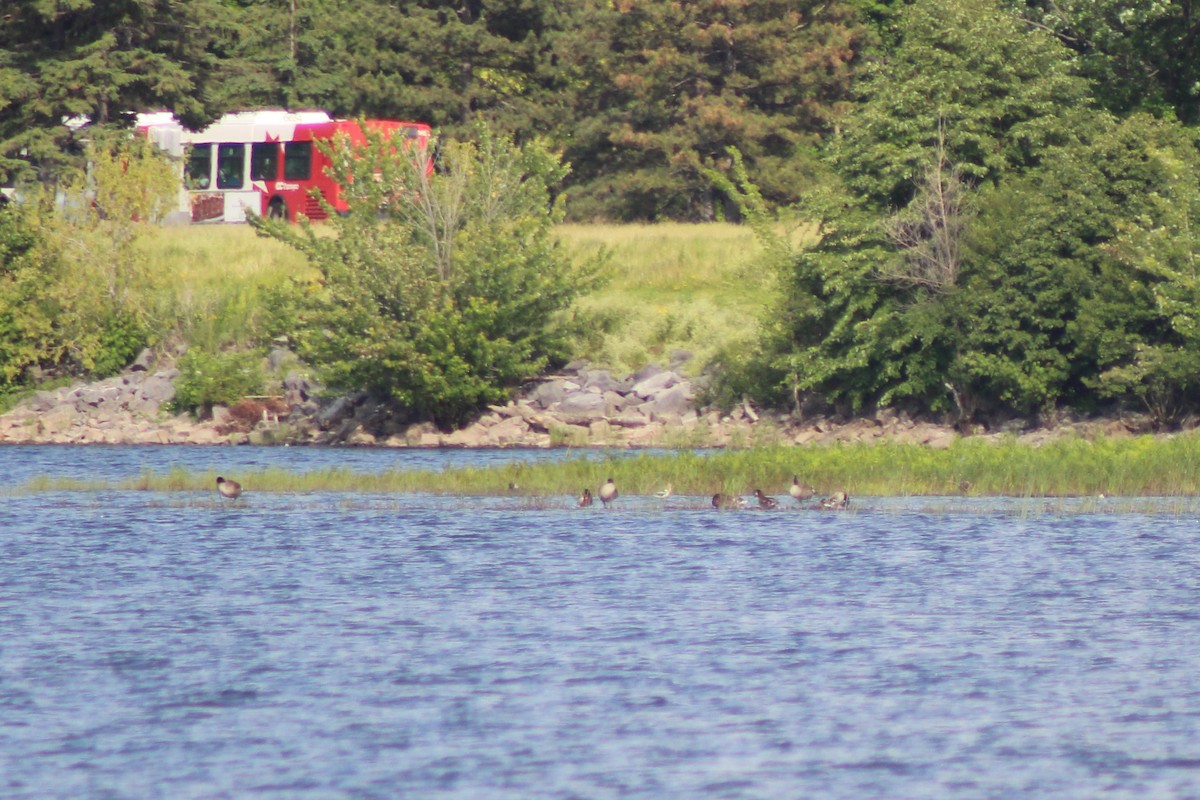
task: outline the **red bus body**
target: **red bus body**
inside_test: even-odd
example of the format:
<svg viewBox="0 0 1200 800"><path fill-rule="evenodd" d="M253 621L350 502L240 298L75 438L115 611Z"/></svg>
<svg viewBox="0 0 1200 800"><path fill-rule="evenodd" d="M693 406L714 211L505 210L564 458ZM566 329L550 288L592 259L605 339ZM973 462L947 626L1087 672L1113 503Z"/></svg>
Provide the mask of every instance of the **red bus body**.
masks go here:
<svg viewBox="0 0 1200 800"><path fill-rule="evenodd" d="M329 160L317 144L344 133L354 145L363 143L366 137L357 120L332 119L324 112L257 111L228 114L200 132L187 131L169 114L140 115L137 128L170 154L183 159L183 186L176 218L196 223L245 222L247 210L265 216L274 216L294 221L300 214L311 220L324 220L329 214L312 192L316 191L339 213L347 208L340 195L340 187L327 172ZM427 153L431 130L427 124L389 120L365 120L366 129L392 135L402 131L420 153Z"/></svg>

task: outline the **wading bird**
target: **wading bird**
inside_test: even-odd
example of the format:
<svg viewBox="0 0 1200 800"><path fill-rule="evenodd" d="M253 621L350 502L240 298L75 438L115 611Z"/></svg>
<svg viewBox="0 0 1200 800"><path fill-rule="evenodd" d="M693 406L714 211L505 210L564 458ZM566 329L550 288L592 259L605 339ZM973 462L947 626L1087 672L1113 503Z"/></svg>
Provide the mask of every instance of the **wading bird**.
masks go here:
<svg viewBox="0 0 1200 800"><path fill-rule="evenodd" d="M603 506L606 508L618 497L618 490L616 485L610 476L606 482L599 489L598 493Z"/></svg>
<svg viewBox="0 0 1200 800"><path fill-rule="evenodd" d="M582 508L591 506L593 503L593 498L590 489L584 488L578 502L578 507Z"/></svg>
<svg viewBox="0 0 1200 800"><path fill-rule="evenodd" d="M238 482L218 476L216 479L216 488L221 497L235 500L241 496L242 488Z"/></svg>
<svg viewBox="0 0 1200 800"><path fill-rule="evenodd" d="M665 499L671 496L673 492L673 485L669 482L664 489L656 493L656 497Z"/></svg>
<svg viewBox="0 0 1200 800"><path fill-rule="evenodd" d="M820 502L820 508L824 510L844 510L848 508L850 502L848 495L844 492L838 492L830 497L826 498Z"/></svg>
<svg viewBox="0 0 1200 800"><path fill-rule="evenodd" d="M811 499L816 494L815 489L806 483L800 482L798 476L794 475L792 483L788 491L790 496L800 502Z"/></svg>
<svg viewBox="0 0 1200 800"><path fill-rule="evenodd" d="M778 507L778 503L775 498L766 495L759 489L755 489L754 494L757 499L760 508L766 510L773 510Z"/></svg>

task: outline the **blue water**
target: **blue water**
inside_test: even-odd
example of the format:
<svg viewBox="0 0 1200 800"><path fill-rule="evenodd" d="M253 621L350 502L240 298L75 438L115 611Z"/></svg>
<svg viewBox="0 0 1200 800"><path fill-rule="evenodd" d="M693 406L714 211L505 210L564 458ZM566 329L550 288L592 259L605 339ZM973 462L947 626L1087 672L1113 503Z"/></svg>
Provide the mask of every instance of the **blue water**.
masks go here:
<svg viewBox="0 0 1200 800"><path fill-rule="evenodd" d="M853 512L713 512L698 498L621 498L613 511L573 509L569 498L450 498L416 495L248 494L235 505L203 495L126 492L13 494L0 500L0 798L1063 798L1200 796L1200 529L1194 509L1165 513L1008 501L859 499ZM137 475L151 451L140 448L0 448L4 475L69 473L83 461L92 474ZM345 456L382 469L396 454L312 449L179 448L169 455L204 469L249 457L307 470ZM460 451L424 459L469 459Z"/></svg>

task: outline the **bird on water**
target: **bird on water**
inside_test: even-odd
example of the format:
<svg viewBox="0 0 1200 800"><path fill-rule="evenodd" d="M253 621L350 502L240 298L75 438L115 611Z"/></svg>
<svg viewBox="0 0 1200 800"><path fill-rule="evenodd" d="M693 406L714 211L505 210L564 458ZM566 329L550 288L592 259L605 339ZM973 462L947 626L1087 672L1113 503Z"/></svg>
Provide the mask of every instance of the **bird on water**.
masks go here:
<svg viewBox="0 0 1200 800"><path fill-rule="evenodd" d="M719 510L731 510L740 509L745 507L745 501L740 497L732 496L720 493L712 495L712 507Z"/></svg>
<svg viewBox="0 0 1200 800"><path fill-rule="evenodd" d="M757 499L760 508L766 510L773 510L778 507L778 503L775 498L766 495L759 489L755 489L754 494Z"/></svg>
<svg viewBox="0 0 1200 800"><path fill-rule="evenodd" d="M820 502L820 508L824 510L846 510L849 506L849 496L844 492L839 491L830 497L826 498Z"/></svg>
<svg viewBox="0 0 1200 800"><path fill-rule="evenodd" d="M578 502L578 507L582 508L591 506L593 503L593 498L589 488L584 488Z"/></svg>
<svg viewBox="0 0 1200 800"><path fill-rule="evenodd" d="M222 497L235 500L240 497L242 490L242 486L237 481L224 479L226 478L219 476L216 479L216 487L218 492Z"/></svg>
<svg viewBox="0 0 1200 800"><path fill-rule="evenodd" d="M816 494L815 489L806 483L799 481L798 476L794 475L792 483L788 490L790 496L800 502L810 499Z"/></svg>
<svg viewBox="0 0 1200 800"><path fill-rule="evenodd" d="M598 493L603 506L606 508L618 497L618 488L613 480L610 476L605 483L600 487Z"/></svg>

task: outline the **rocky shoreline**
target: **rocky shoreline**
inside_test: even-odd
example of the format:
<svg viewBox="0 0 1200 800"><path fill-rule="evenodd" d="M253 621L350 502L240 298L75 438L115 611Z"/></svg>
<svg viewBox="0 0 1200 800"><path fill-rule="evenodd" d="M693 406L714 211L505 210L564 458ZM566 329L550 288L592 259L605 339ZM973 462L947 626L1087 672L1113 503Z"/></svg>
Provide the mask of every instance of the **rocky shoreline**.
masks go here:
<svg viewBox="0 0 1200 800"><path fill-rule="evenodd" d="M147 352L122 374L105 380L42 391L0 416L0 444L332 445L437 448L572 447L742 447L756 445L831 445L841 443L892 441L944 449L962 435L949 425L917 420L886 410L873 417L842 421L825 418L797 420L788 415L763 413L745 402L727 412L698 405L704 380L685 376L686 353L675 354L666 368L655 363L621 378L579 361L530 385L506 404L492 406L469 426L447 433L429 424L403 424L390 408L360 394L323 399L305 374L295 370L282 380L277 394L246 398L229 407L216 407L202 419L170 411L178 370ZM974 437L1014 437L1033 445L1065 435L1089 438L1130 436L1150 432L1145 418L1126 418L1094 421L1068 421L1047 429L1015 422L997 431L975 431Z"/></svg>

